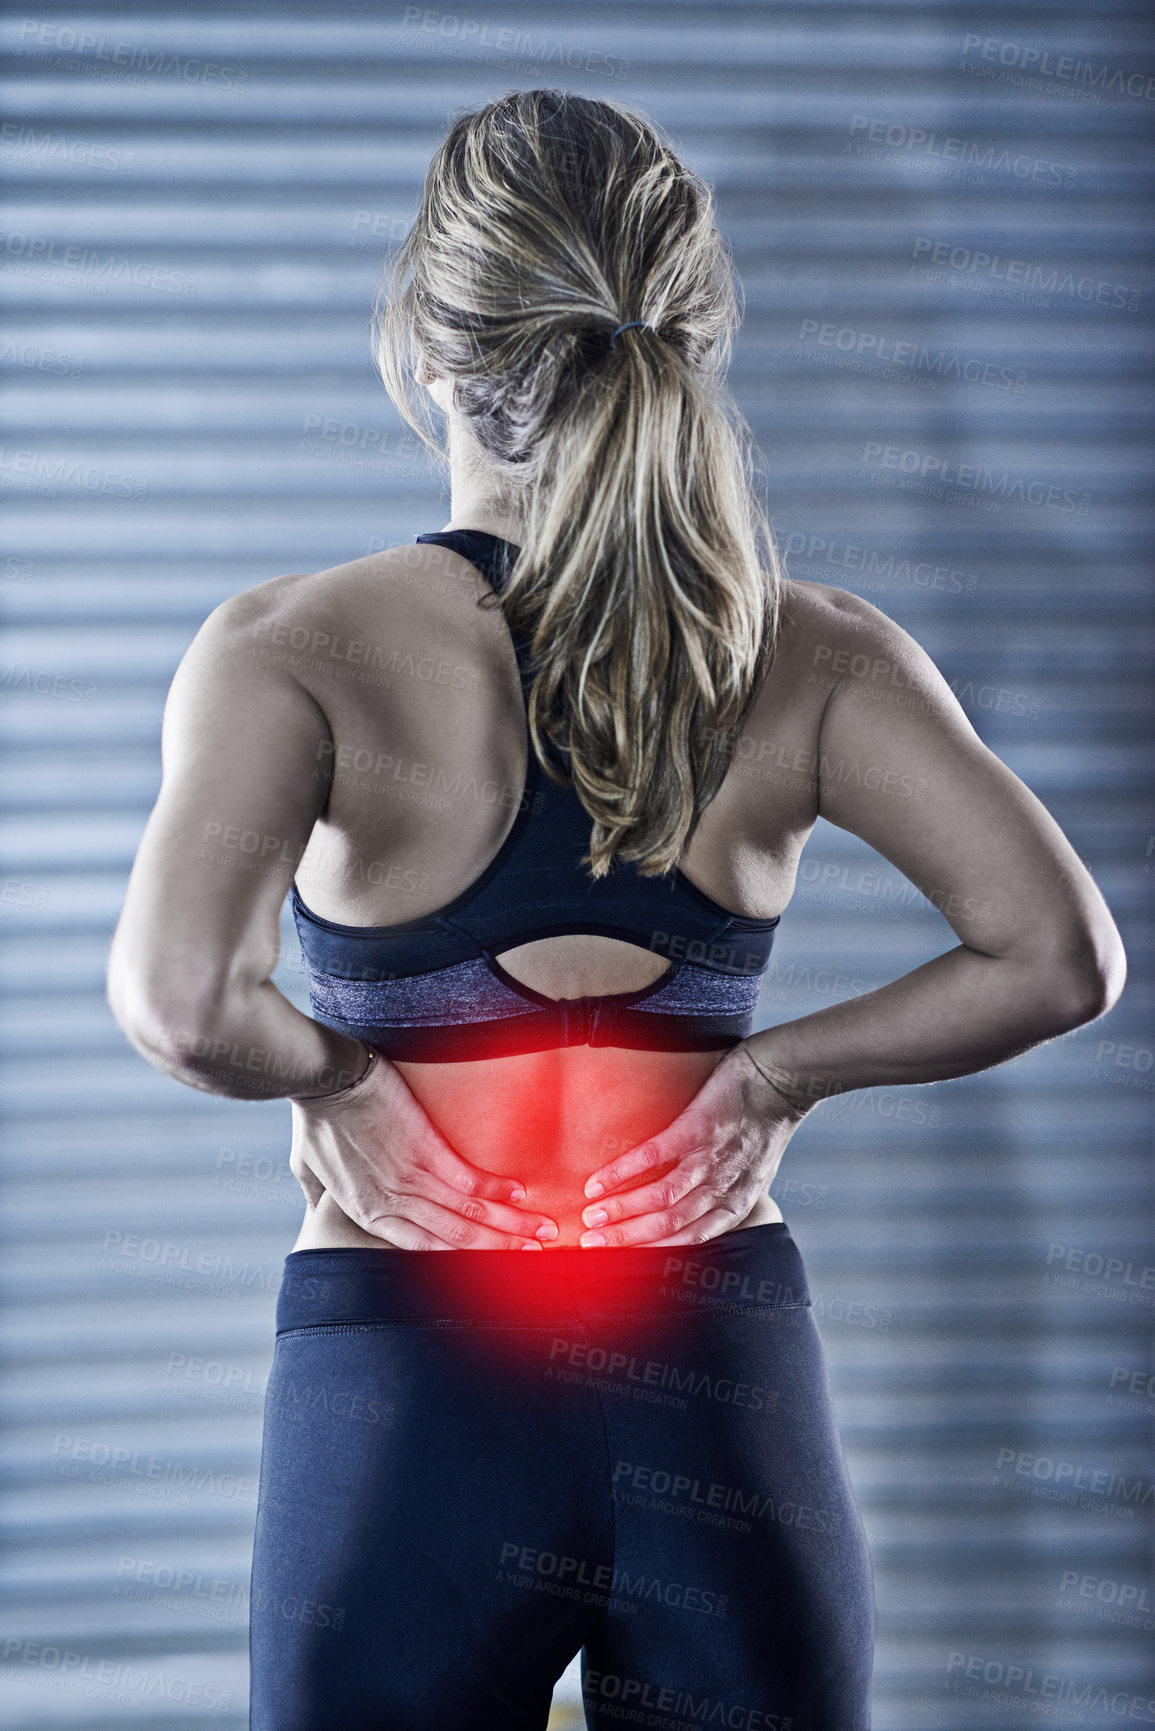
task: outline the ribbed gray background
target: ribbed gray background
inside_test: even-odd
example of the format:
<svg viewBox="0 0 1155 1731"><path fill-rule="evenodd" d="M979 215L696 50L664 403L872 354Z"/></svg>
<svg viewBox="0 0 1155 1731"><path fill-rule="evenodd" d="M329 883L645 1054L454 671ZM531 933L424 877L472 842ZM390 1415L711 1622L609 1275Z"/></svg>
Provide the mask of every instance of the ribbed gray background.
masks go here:
<svg viewBox="0 0 1155 1731"><path fill-rule="evenodd" d="M300 1211L286 1163L288 1107L218 1101L163 1080L127 1047L102 1000L106 948L158 776L158 722L171 672L202 619L220 599L280 572L316 570L443 525L448 509L429 473L398 449L398 423L368 361L367 320L384 250L404 232L428 158L451 112L517 86L557 84L642 105L713 185L748 300L732 381L765 455L767 493L795 574L863 593L922 641L955 686L977 731L1050 807L1095 875L1122 926L1133 968L1124 998L1105 1021L987 1074L927 1088L862 1092L817 1110L798 1133L775 1189L810 1267L849 1459L874 1549L879 1607L875 1731L1151 1721L1152 1358L1150 908L1155 843L1148 781L1151 251L1149 192L1155 56L1145 9L1123 5L695 4L393 6L37 7L0 23L5 92L3 541L0 722L6 746L0 868L3 974L5 1481L0 1716L8 1727L243 1726L245 1588L275 1287ZM761 1019L773 1023L889 979L954 942L946 924L863 846L820 824L780 934ZM994 496L965 478L940 498L906 484L946 463L989 469ZM1088 1486L1081 1505L1053 1499L1058 1483ZM291 945L280 977L300 991Z"/></svg>

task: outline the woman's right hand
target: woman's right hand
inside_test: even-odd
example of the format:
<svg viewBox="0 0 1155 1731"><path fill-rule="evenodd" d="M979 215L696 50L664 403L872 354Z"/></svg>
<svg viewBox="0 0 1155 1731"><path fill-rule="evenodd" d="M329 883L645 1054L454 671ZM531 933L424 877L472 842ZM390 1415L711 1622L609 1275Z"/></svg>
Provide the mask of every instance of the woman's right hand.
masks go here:
<svg viewBox="0 0 1155 1731"><path fill-rule="evenodd" d="M699 1244L741 1225L767 1193L792 1135L809 1108L785 1095L752 1057L744 1041L726 1053L684 1109L668 1126L591 1174L585 1185L582 1247Z"/></svg>
<svg viewBox="0 0 1155 1731"><path fill-rule="evenodd" d="M310 1214L327 1192L350 1220L385 1244L408 1250L471 1249L542 1249L538 1229L547 1240L557 1237L557 1224L544 1214L523 1210L513 1205L526 1191L515 1179L493 1175L467 1163L443 1138L409 1088L397 1067L379 1053L359 1082L337 1094L292 1100L293 1130L290 1168L304 1190Z"/></svg>

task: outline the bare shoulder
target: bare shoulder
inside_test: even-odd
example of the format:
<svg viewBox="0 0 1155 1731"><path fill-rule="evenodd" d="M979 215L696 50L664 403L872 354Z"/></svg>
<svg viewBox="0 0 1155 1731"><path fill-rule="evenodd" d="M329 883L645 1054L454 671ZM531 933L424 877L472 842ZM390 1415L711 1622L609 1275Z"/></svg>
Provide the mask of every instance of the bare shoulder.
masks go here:
<svg viewBox="0 0 1155 1731"><path fill-rule="evenodd" d="M275 577L228 598L207 617L186 657L181 678L220 688L255 677L272 688L300 687L329 714L339 689L383 695L396 668L431 658L437 663L430 677L448 678L442 667L450 666L454 682L477 683L473 665L484 642L501 631L501 615L476 604L489 587L479 571L464 559L439 545L413 544L378 552L313 573L295 573Z"/></svg>
<svg viewBox="0 0 1155 1731"><path fill-rule="evenodd" d="M875 605L858 595L818 582L787 579L782 584L780 653L806 661L809 668L821 668L845 651L861 653L884 647L898 649L906 642L916 651L920 650L915 640Z"/></svg>
<svg viewBox="0 0 1155 1731"><path fill-rule="evenodd" d="M473 601L487 588L483 578L467 560L438 545L412 543L376 552L313 573L276 576L235 595L215 609L209 620L228 627L247 626L260 629L310 627L325 619L355 621L370 617L384 626L419 613L436 614L439 603Z"/></svg>
<svg viewBox="0 0 1155 1731"><path fill-rule="evenodd" d="M917 692L921 700L946 700L953 707L950 691L930 656L910 633L867 599L821 583L788 579L783 584L778 655L796 676L818 690L824 702L838 689L905 690Z"/></svg>

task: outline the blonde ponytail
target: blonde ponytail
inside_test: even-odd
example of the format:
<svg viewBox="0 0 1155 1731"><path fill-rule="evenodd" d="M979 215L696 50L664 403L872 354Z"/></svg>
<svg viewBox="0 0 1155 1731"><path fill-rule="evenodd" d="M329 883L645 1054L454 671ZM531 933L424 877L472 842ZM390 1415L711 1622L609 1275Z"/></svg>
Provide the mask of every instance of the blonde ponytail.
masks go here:
<svg viewBox="0 0 1155 1731"><path fill-rule="evenodd" d="M554 780L573 783L592 821L589 869L602 877L618 855L649 876L671 871L726 774L735 739L771 658L777 625L779 577L772 537L753 488L751 437L722 383L739 314L728 256L714 223L710 190L683 166L649 120L615 103L536 89L514 93L456 121L429 166L419 215L397 258L377 316L377 355L382 377L405 419L434 450L438 445L414 385L417 365L454 382L454 401L507 488L506 501L522 524L521 551L500 602L511 628L531 641L535 671L528 707L534 749Z"/></svg>

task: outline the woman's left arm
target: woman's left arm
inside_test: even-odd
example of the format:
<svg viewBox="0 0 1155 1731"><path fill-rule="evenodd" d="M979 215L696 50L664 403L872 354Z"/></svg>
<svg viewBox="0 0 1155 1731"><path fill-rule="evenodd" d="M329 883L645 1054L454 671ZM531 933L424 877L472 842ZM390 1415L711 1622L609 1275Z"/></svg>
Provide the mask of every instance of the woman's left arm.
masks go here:
<svg viewBox="0 0 1155 1731"><path fill-rule="evenodd" d="M107 996L114 1015L133 1045L157 1068L196 1089L242 1099L291 1098L294 1120L292 1167L312 1205L324 1189L361 1228L407 1249L466 1247L522 1249L548 1217L513 1206L525 1187L471 1165L447 1143L386 1057L371 1067L367 1046L299 1011L272 982L280 945L280 913L297 863L325 805L333 759L332 730L317 701L271 644L281 633L273 628L316 624L311 578L286 576L237 595L211 613L177 670L164 715L162 788L140 844L110 955Z"/></svg>
<svg viewBox="0 0 1155 1731"><path fill-rule="evenodd" d="M826 698L814 767L820 815L864 840L899 869L945 916L961 943L880 989L750 1036L722 1061L684 1112L665 1131L594 1173L587 1184L605 1190L593 1205L609 1217L597 1227L606 1244L695 1242L735 1226L767 1188L798 1121L823 1097L864 1087L928 1082L988 1068L1102 1014L1116 1001L1125 978L1125 957L1117 928L1093 880L1054 820L1030 790L978 739L941 674L916 642L878 610L852 596L839 596L835 626L812 649L816 667L842 670Z"/></svg>
<svg viewBox="0 0 1155 1731"><path fill-rule="evenodd" d="M177 669L166 704L162 736L163 785L139 846L110 953L107 994L114 1015L133 1044L154 1065L195 1089L246 1099L325 1094L357 1081L369 1056L362 1044L297 1011L271 982L280 951L279 916L294 871L328 795L331 732L321 708L277 653L269 653L270 627L290 608L303 578L285 577L233 597L210 614Z"/></svg>

